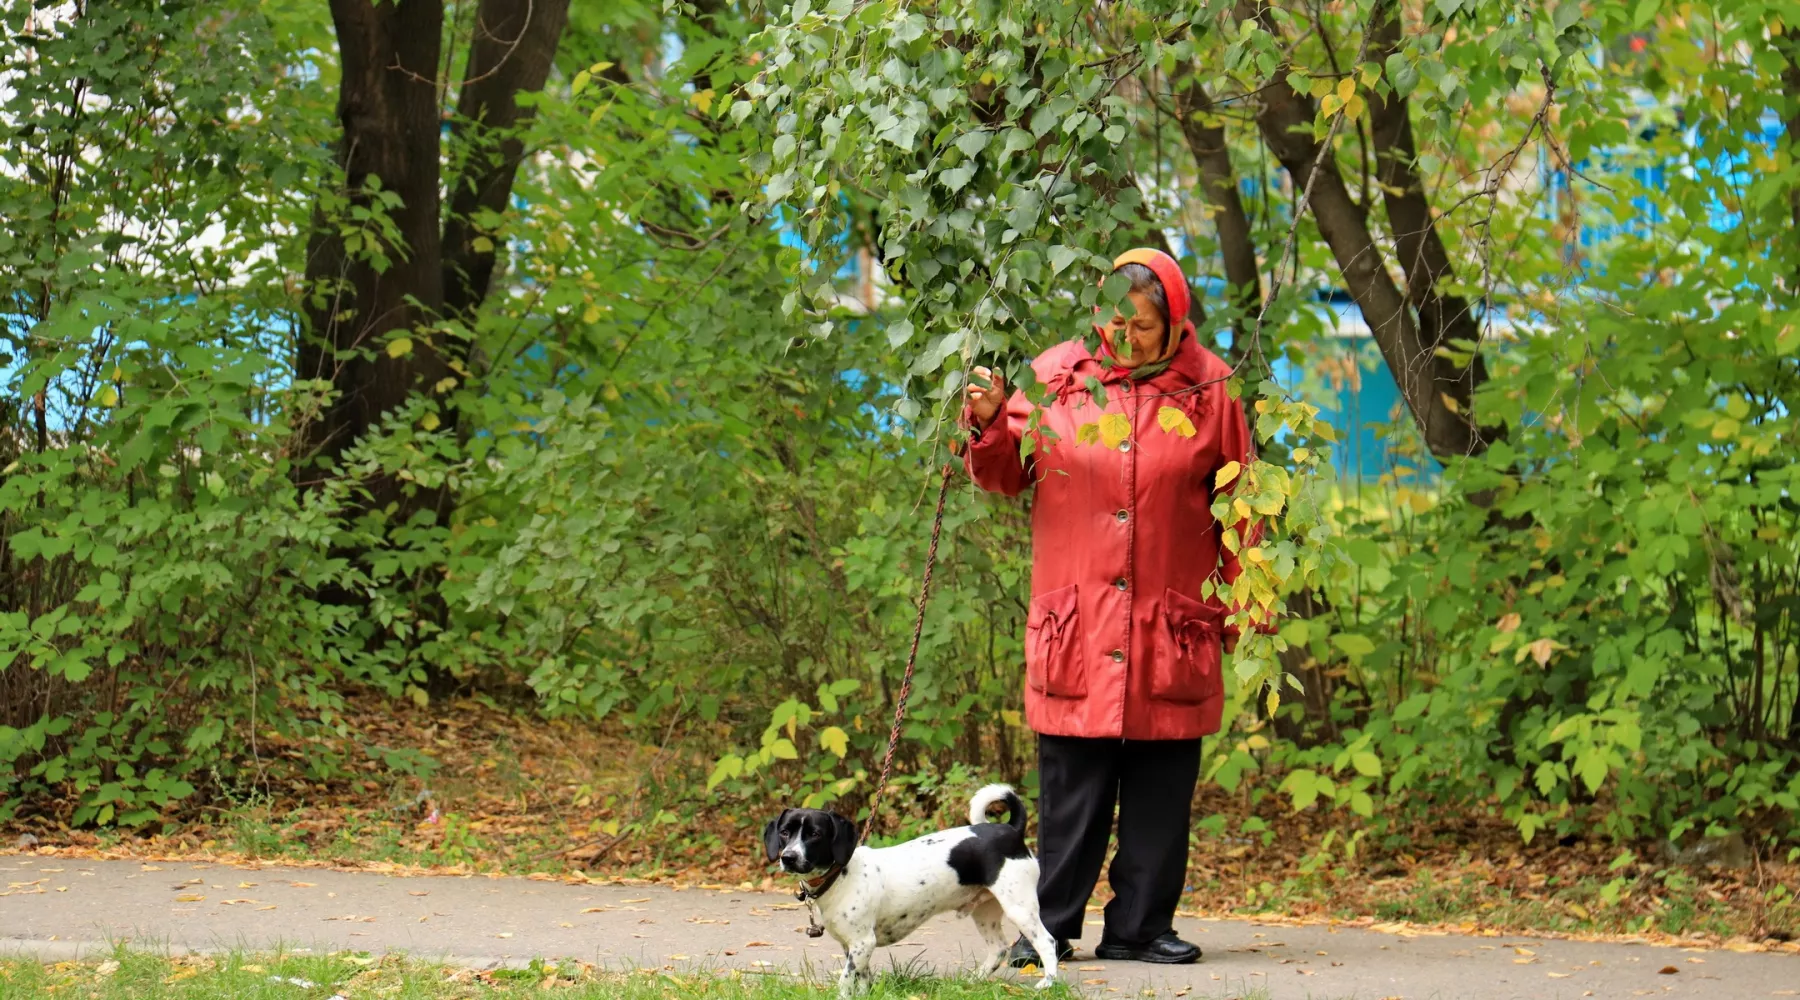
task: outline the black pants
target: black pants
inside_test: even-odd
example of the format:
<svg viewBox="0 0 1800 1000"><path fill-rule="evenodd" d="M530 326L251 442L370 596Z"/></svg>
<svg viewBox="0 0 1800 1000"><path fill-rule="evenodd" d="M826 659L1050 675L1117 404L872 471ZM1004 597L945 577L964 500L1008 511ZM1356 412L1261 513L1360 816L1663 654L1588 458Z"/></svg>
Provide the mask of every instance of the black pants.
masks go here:
<svg viewBox="0 0 1800 1000"><path fill-rule="evenodd" d="M1039 735L1039 900L1045 928L1057 939L1077 940L1082 936L1085 909L1104 862L1117 804L1119 848L1107 874L1115 897L1105 908L1105 940L1131 944L1144 944L1169 931L1185 881L1191 804L1198 777L1200 741L1128 741Z"/></svg>

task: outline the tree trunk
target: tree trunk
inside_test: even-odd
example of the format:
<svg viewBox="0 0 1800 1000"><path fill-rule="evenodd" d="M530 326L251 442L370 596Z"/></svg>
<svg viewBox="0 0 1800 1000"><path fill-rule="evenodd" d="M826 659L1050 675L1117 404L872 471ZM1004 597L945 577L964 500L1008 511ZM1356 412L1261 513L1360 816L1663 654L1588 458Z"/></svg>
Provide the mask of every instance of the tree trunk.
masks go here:
<svg viewBox="0 0 1800 1000"><path fill-rule="evenodd" d="M451 133L461 169L449 192L449 211L444 224L443 260L444 311L447 316L468 322L488 293L498 258L492 232L481 231L474 222L477 213L505 214L525 147L517 129L531 119L532 111L517 105L516 94L541 90L546 81L567 21L569 0L534 0L530 4L506 0L483 0L476 14L473 43ZM485 236L490 241L478 249L474 240Z"/></svg>
<svg viewBox="0 0 1800 1000"><path fill-rule="evenodd" d="M1442 461L1480 453L1486 446L1464 407L1454 409L1444 401L1467 384L1466 374L1435 354L1436 344L1427 342L1387 269L1361 210L1350 197L1331 153L1319 158L1320 147L1311 134L1316 112L1312 101L1294 91L1287 83L1288 66L1282 65L1263 89L1257 120L1266 144L1291 175L1298 190L1311 187L1310 211L1401 392L1430 452ZM1250 2L1239 2L1238 19L1257 17L1269 32L1279 31L1271 19ZM1316 162L1321 173L1315 182L1311 176Z"/></svg>
<svg viewBox="0 0 1800 1000"><path fill-rule="evenodd" d="M1386 98L1372 90L1367 95L1377 173L1399 261L1407 277L1407 297L1416 312L1422 343L1432 348L1431 378L1439 391L1453 400L1459 413L1473 419L1473 392L1487 379L1487 372L1479 347L1481 328L1466 300L1443 289L1454 277L1454 270L1438 231L1416 166L1417 158L1407 99L1396 92ZM1380 66L1399 45L1401 26L1400 12L1388 1L1375 14L1376 29L1369 46L1369 60ZM1473 435L1469 445L1478 453L1502 433L1497 429L1482 429ZM1438 347L1473 353L1466 367L1437 354Z"/></svg>
<svg viewBox="0 0 1800 1000"><path fill-rule="evenodd" d="M346 244L344 228L352 223L348 211L316 210L305 278L309 289L306 313L309 329L299 348L299 378L329 381L336 393L308 430L310 451L321 464L333 462L389 412L401 406L417 387L434 385L449 371L439 347L424 331L437 317L444 301L440 253L438 79L443 13L442 0L332 0L331 7L343 67L337 114L343 131L335 157L344 174L344 197L352 209L377 207L381 192L396 195L399 203L385 209L398 240L379 239L371 227L358 233L368 241L354 253ZM366 484L373 508L396 504L397 517L437 504L434 490L404 496L396 479L383 475ZM412 339L411 351L389 351L385 343L393 332Z"/></svg>
<svg viewBox="0 0 1800 1000"><path fill-rule="evenodd" d="M1176 111L1180 127L1201 175L1201 188L1211 209L1229 289L1229 297L1237 317L1228 359L1235 364L1249 345L1255 314L1261 309L1262 293L1258 256L1228 150L1224 126L1203 121L1213 116L1213 105L1202 84L1191 76L1191 67L1183 65L1171 82L1176 92Z"/></svg>

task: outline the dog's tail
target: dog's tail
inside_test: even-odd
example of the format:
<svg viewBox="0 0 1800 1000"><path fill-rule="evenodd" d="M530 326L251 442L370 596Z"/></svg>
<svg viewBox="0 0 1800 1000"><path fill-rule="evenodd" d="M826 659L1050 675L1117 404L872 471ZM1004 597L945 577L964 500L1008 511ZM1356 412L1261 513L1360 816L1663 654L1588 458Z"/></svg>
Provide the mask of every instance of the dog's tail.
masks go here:
<svg viewBox="0 0 1800 1000"><path fill-rule="evenodd" d="M1006 823L1023 833L1026 823L1026 810L1024 802L1009 784L990 784L980 789L973 797L970 804L970 825L978 825L991 822L987 815L989 808L998 803L1004 803L1008 811Z"/></svg>

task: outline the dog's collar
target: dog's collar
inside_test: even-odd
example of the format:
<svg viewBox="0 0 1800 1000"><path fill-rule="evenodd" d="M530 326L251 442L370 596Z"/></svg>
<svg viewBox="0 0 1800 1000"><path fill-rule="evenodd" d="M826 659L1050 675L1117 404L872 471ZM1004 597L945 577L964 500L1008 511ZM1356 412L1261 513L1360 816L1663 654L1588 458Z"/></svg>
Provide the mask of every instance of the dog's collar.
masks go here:
<svg viewBox="0 0 1800 1000"><path fill-rule="evenodd" d="M802 880L796 895L801 902L808 902L821 897L832 887L845 870L845 864L834 864L821 877L814 881Z"/></svg>

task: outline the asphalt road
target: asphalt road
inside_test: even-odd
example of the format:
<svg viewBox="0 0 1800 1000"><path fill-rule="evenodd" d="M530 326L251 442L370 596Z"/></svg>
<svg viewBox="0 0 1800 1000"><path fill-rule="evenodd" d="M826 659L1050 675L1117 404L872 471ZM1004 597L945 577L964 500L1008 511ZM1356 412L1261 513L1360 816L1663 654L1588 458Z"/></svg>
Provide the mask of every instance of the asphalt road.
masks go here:
<svg viewBox="0 0 1800 1000"><path fill-rule="evenodd" d="M0 859L0 953L59 960L109 953L116 942L168 952L293 949L403 952L420 959L481 967L543 959L573 959L613 968L656 966L688 971L725 969L833 978L843 959L834 941L804 937L805 913L786 895L737 890L674 889L507 878L391 875L275 867L241 868L190 862L83 861L32 855L2 855ZM1363 929L1260 924L1251 920L1182 920L1176 929L1206 950L1203 963L1179 968L1095 961L1087 950L1065 968L1067 978L1095 997L1155 994L1223 998L1261 990L1271 999L1558 1000L1565 998L1703 997L1718 1000L1800 995L1800 956L1512 937L1393 934ZM975 966L979 941L967 919L944 915L877 957L877 970L924 966L950 974Z"/></svg>

